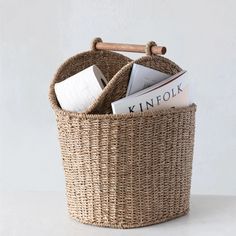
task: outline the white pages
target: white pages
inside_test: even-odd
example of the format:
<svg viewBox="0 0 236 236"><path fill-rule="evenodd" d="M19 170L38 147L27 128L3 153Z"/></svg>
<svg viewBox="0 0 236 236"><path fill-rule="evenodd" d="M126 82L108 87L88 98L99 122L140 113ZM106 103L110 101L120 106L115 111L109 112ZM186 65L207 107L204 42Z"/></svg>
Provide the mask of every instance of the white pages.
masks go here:
<svg viewBox="0 0 236 236"><path fill-rule="evenodd" d="M169 78L171 75L163 73L157 70L152 69L141 65L137 64L134 63L132 67L132 72L131 70L130 78L127 90L126 96L128 96L139 91L158 83L159 82L163 81L165 79Z"/></svg>

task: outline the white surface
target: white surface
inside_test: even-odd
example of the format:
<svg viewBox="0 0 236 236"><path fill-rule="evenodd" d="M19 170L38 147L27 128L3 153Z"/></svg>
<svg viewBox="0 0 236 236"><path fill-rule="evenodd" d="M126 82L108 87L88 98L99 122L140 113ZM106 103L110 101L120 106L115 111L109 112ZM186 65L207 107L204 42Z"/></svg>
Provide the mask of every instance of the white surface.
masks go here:
<svg viewBox="0 0 236 236"><path fill-rule="evenodd" d="M118 235L141 236L147 235L178 236L231 236L236 235L236 197L212 196L192 196L191 206L191 210L189 214L171 221L157 225L133 229L116 229L104 228L82 224L70 218L67 213L66 204L63 193L49 192L32 192L16 193L0 193L0 236L71 236L75 235L92 236L114 236Z"/></svg>
<svg viewBox="0 0 236 236"><path fill-rule="evenodd" d="M63 173L62 169L54 115L49 105L48 98L48 89L49 83L58 66L67 58L77 53L89 49L91 39L99 35L106 41L116 42L143 43L152 40L167 46L167 56L189 72L195 81L196 95L196 102L198 106L192 192L200 194L208 193L215 194L236 195L236 176L235 172L236 160L235 156L236 150L236 101L235 97L236 85L236 13L236 0L200 0L196 1L182 0L177 1L169 0L102 0L98 1L78 0L42 0L38 1L20 0L0 0L0 105L1 109L0 122L0 190L64 190ZM132 57L137 57L141 55L128 54Z"/></svg>

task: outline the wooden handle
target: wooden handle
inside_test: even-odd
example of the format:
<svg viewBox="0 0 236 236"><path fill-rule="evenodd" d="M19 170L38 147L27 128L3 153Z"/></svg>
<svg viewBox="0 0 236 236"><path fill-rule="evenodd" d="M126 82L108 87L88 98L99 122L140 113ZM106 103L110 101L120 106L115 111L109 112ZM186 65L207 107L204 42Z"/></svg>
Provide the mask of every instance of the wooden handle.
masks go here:
<svg viewBox="0 0 236 236"><path fill-rule="evenodd" d="M94 45L95 49L100 50L104 50L119 51L130 52L143 53L147 53L147 47L146 45L128 44L116 43L100 42L96 42ZM150 47L151 54L158 54L163 55L165 54L167 50L166 48L167 47L154 45Z"/></svg>

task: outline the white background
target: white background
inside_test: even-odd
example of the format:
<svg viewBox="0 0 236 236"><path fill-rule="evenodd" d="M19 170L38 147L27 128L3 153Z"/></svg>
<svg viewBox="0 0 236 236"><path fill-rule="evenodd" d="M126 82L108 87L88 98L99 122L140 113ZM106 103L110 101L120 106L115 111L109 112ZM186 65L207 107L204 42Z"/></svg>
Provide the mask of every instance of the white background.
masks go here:
<svg viewBox="0 0 236 236"><path fill-rule="evenodd" d="M26 0L0 0L0 155L0 190L4 191L31 190L49 190L64 191L64 178L54 114L51 109L48 99L48 86L58 66L66 59L75 54L89 49L91 40L97 36L103 37L103 41L137 43L143 44L151 40L165 44L168 49L166 56L188 71L195 84L195 100L198 106L192 185L192 193L201 194L236 195L236 64L236 2L232 0L187 1L153 0L116 0L111 1L105 0L94 1L82 0L42 0L38 1ZM128 54L135 58L139 55Z"/></svg>

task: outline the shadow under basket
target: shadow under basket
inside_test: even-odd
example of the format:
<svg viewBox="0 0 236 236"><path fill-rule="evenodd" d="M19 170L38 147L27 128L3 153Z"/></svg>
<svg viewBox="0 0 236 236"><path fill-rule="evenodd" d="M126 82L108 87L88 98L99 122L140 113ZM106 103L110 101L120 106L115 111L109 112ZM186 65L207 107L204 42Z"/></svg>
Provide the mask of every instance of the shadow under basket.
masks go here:
<svg viewBox="0 0 236 236"><path fill-rule="evenodd" d="M83 223L116 228L129 228L145 226L159 223L187 214L189 207L194 139L196 104L181 108L174 108L127 114L112 114L111 102L120 99L125 95L133 62L173 75L181 70L175 63L161 56L145 56L135 61L118 53L102 50L92 50L77 55L67 60L59 69L50 86L49 98L53 109L56 115L62 156L65 174L68 209L70 216ZM55 95L54 84L61 81L86 68L93 64L97 65L102 71L109 82L95 102L84 113L68 112L61 109Z"/></svg>

